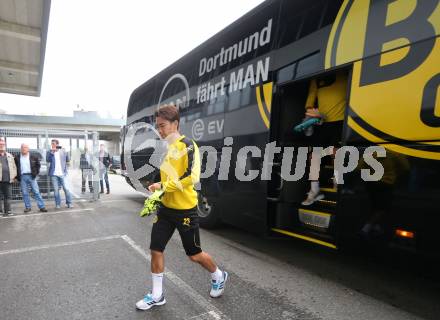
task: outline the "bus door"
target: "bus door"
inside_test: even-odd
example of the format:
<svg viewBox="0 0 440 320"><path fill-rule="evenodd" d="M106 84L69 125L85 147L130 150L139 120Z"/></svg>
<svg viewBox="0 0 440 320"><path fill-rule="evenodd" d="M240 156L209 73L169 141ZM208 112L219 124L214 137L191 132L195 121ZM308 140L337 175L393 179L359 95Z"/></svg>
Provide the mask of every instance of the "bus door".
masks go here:
<svg viewBox="0 0 440 320"><path fill-rule="evenodd" d="M321 154L321 165L318 164L317 181L319 186L318 195L311 203L306 201L311 190L310 171L311 153L314 147L324 147L342 144L342 132L344 121L348 82L348 72L340 71L321 75L305 80L287 83L278 88L275 106L272 116L271 131L271 139L281 146L282 151L274 161L273 179L268 186L268 200L270 204L269 217L269 225L272 231L296 237L335 248L335 232L336 212L338 200L338 189L335 184L333 158L332 154L329 149L325 156ZM302 131L296 132L294 128L305 120L306 105L311 104L319 110L320 101L322 110L328 113L328 119L333 123L325 126L325 115L321 123L311 127L313 132ZM344 104L344 110L337 115L332 108L333 104ZM311 91L315 92L315 98L311 97ZM331 90L342 90L335 93Z"/></svg>

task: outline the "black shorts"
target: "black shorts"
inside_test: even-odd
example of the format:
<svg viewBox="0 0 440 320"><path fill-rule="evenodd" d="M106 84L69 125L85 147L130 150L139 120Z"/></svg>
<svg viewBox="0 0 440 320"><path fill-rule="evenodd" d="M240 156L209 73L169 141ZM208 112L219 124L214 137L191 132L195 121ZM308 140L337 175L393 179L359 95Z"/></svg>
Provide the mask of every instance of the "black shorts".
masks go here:
<svg viewBox="0 0 440 320"><path fill-rule="evenodd" d="M168 242L172 236L176 227L180 235L183 246L187 255L192 256L202 252L200 244L199 225L199 219L196 207L188 210L177 210L161 206L156 217L154 217L154 222L151 235L150 250L163 252Z"/></svg>
<svg viewBox="0 0 440 320"><path fill-rule="evenodd" d="M314 125L314 132L311 137L312 141L312 146L317 147L321 147L325 148L330 146L339 147L342 139L343 121L336 121L332 122L325 122L321 125Z"/></svg>

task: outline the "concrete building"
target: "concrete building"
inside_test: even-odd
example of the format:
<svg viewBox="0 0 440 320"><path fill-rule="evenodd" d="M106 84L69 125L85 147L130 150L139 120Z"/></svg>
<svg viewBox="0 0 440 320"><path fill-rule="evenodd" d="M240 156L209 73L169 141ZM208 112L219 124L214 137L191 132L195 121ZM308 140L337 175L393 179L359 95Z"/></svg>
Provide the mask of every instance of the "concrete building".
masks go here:
<svg viewBox="0 0 440 320"><path fill-rule="evenodd" d="M106 145L109 152L114 155L120 154L120 130L125 121L121 119L101 118L96 112L90 111L75 111L73 117L59 116L46 116L26 115L0 114L0 131L3 131L3 136L7 131L26 130L49 130L58 131L60 135L69 139L73 139L72 147L77 148L83 147L78 136L80 132L93 132L95 131L99 133L99 139Z"/></svg>
<svg viewBox="0 0 440 320"><path fill-rule="evenodd" d="M0 0L0 92L34 96L39 96L41 91L42 79L50 10L51 0Z"/></svg>

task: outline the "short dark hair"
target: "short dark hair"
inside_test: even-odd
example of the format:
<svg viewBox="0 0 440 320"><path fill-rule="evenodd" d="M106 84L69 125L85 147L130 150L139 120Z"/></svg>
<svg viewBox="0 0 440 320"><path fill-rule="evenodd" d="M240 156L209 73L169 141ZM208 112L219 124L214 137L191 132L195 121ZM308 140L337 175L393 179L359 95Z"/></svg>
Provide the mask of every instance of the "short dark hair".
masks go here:
<svg viewBox="0 0 440 320"><path fill-rule="evenodd" d="M160 117L167 120L171 122L176 121L180 122L180 119L179 110L175 105L171 104L166 104L168 105L163 105L158 108L155 113L155 117Z"/></svg>
<svg viewBox="0 0 440 320"><path fill-rule="evenodd" d="M56 143L54 144L59 145L59 140L55 139L53 139L52 138L51 143Z"/></svg>

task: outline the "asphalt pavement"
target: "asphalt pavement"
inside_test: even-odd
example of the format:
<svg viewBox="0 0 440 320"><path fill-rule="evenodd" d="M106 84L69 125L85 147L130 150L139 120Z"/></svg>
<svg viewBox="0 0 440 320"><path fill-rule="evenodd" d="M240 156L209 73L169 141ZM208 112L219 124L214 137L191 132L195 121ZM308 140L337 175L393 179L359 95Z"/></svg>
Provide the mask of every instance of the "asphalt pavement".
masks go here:
<svg viewBox="0 0 440 320"><path fill-rule="evenodd" d="M166 271L164 283L167 304L145 311L136 311L135 304L151 287L148 245L153 220L137 216L144 200L143 196L130 188L122 177L112 174L110 180L112 193L101 195L100 200L95 203L81 197L78 181L71 182L76 196L73 209L55 210L53 200L47 202L48 213L39 213L34 203L34 211L24 215L22 202L13 203L14 216L0 219L0 319L208 319L397 319L437 319L440 312L440 278L432 265L428 265L410 255L387 255L373 256L369 253L349 254L332 251L294 239L268 239L227 226L214 231L201 230L202 248L213 256L219 266L231 274L223 297L216 299L209 298L210 274L186 258L177 231L166 248Z"/></svg>

